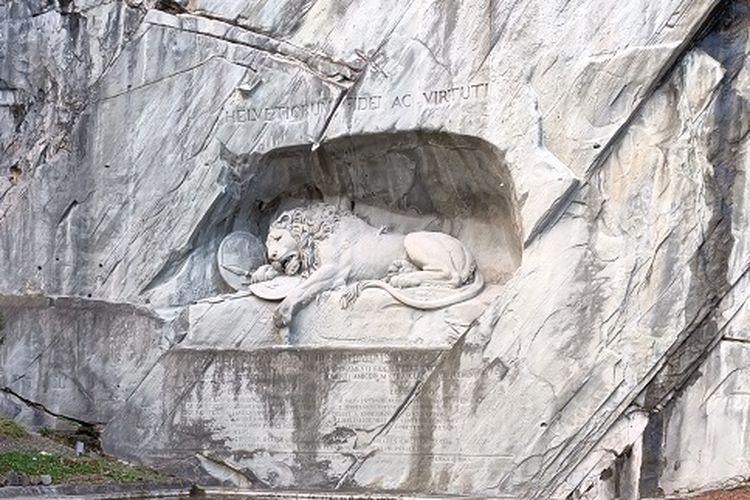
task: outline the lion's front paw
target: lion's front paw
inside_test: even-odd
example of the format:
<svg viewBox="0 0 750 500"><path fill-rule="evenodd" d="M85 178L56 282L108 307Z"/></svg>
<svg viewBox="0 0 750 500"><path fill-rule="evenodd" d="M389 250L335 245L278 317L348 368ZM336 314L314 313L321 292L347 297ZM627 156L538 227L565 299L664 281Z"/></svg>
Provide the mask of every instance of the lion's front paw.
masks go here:
<svg viewBox="0 0 750 500"><path fill-rule="evenodd" d="M260 267L250 276L249 280L251 284L257 283L270 280L274 278L278 273L272 266L268 265L264 265Z"/></svg>
<svg viewBox="0 0 750 500"><path fill-rule="evenodd" d="M287 327L291 322L293 310L291 305L283 301L276 309L274 313L274 323L276 327L281 328Z"/></svg>

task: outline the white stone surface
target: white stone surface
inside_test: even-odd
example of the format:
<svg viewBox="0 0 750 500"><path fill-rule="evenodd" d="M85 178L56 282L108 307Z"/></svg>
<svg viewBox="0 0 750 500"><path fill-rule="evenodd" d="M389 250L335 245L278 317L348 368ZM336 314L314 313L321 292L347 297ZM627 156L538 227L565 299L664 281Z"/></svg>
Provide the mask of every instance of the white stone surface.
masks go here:
<svg viewBox="0 0 750 500"><path fill-rule="evenodd" d="M625 411L594 448L559 487L555 497L562 497L569 495L573 498L591 500L606 500L617 498L624 500L636 500L641 498L639 487L643 433L648 422L648 415L636 407L631 407Z"/></svg>
<svg viewBox="0 0 750 500"><path fill-rule="evenodd" d="M726 488L747 481L749 477L750 450L747 424L750 419L750 406L747 401L750 372L750 353L746 344L740 342L722 341L711 354L701 370L701 377L685 392L667 415L664 433L664 465L659 483L663 491L668 494L686 493L697 490Z"/></svg>

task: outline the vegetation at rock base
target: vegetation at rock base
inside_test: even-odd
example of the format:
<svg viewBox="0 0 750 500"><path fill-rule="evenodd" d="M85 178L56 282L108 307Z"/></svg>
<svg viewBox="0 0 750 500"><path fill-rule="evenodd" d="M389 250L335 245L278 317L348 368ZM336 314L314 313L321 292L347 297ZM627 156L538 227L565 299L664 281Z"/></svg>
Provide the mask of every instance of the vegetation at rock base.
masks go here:
<svg viewBox="0 0 750 500"><path fill-rule="evenodd" d="M90 452L79 455L58 436L58 440L28 432L12 420L0 415L0 487L4 484L11 485L28 483L15 483L12 478L38 478L42 476L50 476L52 484L75 483L100 484L147 481L152 482L170 482L175 479L148 468L132 465L95 452Z"/></svg>
<svg viewBox="0 0 750 500"><path fill-rule="evenodd" d="M92 426L80 426L75 430L54 430L45 427L39 430L39 434L44 437L74 449L77 441L83 442L87 451L101 452L101 446L99 432Z"/></svg>
<svg viewBox="0 0 750 500"><path fill-rule="evenodd" d="M0 437L10 438L15 439L20 439L26 436L26 431L12 420L5 417L0 416Z"/></svg>
<svg viewBox="0 0 750 500"><path fill-rule="evenodd" d="M112 482L155 481L161 480L165 478L154 471L129 465L98 456L83 456L79 457L33 450L9 450L0 452L0 475L14 470L18 474L33 475L40 475L45 474L51 476L53 483L68 482Z"/></svg>

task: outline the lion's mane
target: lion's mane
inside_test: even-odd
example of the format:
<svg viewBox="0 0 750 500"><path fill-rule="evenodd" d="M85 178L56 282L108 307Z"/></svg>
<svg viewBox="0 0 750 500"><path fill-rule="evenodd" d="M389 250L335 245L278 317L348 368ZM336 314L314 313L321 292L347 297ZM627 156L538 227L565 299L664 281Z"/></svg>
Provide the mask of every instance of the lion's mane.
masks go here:
<svg viewBox="0 0 750 500"><path fill-rule="evenodd" d="M270 225L270 229L281 229L289 231L298 244L301 272L302 276L306 276L319 267L320 263L317 243L331 235L342 216L346 215L343 211L331 205L319 203L301 208L296 208L285 211Z"/></svg>

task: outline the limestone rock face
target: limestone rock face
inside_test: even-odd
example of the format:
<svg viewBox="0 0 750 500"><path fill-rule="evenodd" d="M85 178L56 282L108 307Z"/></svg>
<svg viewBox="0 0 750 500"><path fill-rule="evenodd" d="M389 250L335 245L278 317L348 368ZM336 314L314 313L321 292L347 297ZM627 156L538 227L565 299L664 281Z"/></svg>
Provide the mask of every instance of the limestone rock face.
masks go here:
<svg viewBox="0 0 750 500"><path fill-rule="evenodd" d="M750 254L748 155L750 5L749 1L428 1L85 0L73 2L38 0L0 4L0 333L0 411L35 427L88 425L100 430L106 452L169 469L198 481L277 489L394 491L524 498L634 498L723 484L734 476L749 476L750 447L729 435L746 435L746 380ZM221 241L240 232L267 244L269 281L253 289L258 246L243 268L242 245L226 260ZM297 247L272 255L285 238L272 230L284 226ZM293 210L330 207L321 221ZM278 273L294 275L287 286L275 280Z"/></svg>

